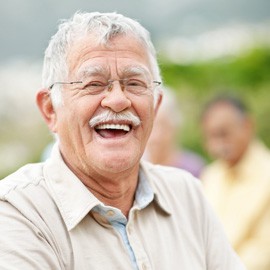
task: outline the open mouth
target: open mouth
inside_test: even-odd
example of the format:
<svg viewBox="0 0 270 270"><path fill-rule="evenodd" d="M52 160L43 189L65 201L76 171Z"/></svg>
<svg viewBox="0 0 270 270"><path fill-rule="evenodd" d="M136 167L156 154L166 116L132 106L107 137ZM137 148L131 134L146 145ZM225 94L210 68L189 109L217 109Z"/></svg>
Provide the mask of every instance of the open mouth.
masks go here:
<svg viewBox="0 0 270 270"><path fill-rule="evenodd" d="M104 123L96 126L95 125L95 130L101 137L106 138L115 138L124 136L131 131L132 127L131 125L125 124L109 124Z"/></svg>

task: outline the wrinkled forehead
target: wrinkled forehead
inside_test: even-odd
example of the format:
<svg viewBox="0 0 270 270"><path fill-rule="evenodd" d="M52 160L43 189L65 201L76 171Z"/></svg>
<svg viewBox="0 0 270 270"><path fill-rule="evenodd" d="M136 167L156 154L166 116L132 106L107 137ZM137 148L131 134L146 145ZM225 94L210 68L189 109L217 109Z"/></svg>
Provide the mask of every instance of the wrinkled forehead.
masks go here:
<svg viewBox="0 0 270 270"><path fill-rule="evenodd" d="M86 76L100 74L105 74L109 73L113 63L115 64L121 73L130 74L145 75L148 77L152 74L151 56L145 45L137 38L131 35L123 35L112 38L108 43L104 44L96 41L93 35L88 35L80 39L70 47L67 57L69 70L69 73L75 73L79 76Z"/></svg>
<svg viewBox="0 0 270 270"><path fill-rule="evenodd" d="M108 77L108 79L111 75L111 71L109 65L95 64L90 64L92 63L85 65L84 65L80 67L77 73L77 77L82 79L86 79L90 77L100 76L103 77ZM136 65L130 64L132 65L127 65L121 66L118 68L118 72L120 76L124 78L137 77L141 78L150 79L150 72L148 69L143 66Z"/></svg>

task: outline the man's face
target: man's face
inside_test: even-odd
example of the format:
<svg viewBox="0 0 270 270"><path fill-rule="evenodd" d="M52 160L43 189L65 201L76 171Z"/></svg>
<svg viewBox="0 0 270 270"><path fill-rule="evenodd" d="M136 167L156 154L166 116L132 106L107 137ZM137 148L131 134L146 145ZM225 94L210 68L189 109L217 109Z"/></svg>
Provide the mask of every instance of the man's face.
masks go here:
<svg viewBox="0 0 270 270"><path fill-rule="evenodd" d="M249 119L242 116L240 114L235 108L228 104L224 103L218 103L209 109L206 113L202 121L202 127L204 135L206 148L211 155L216 158L222 159L230 165L235 165L241 158L243 154L247 148L252 136L252 127L251 123Z"/></svg>
<svg viewBox="0 0 270 270"><path fill-rule="evenodd" d="M105 177L138 167L138 163L152 128L153 120L155 113L152 90L145 94L139 95L128 93L122 90L118 81L113 82L113 87L98 94L91 94L83 90L86 82L105 82L109 80L132 79L150 83L155 79L152 75L149 57L147 51L138 40L131 36L120 36L113 39L108 47L94 43L96 36L87 36L77 41L75 45L69 50L67 60L69 71L69 81L83 81L82 85L78 84L64 86L62 92L63 104L55 108L55 118L54 123L49 125L54 133L58 134L60 141L60 149L66 163L78 174L91 174L96 173ZM132 122L124 120L107 121L102 127L99 121L91 128L88 121L108 110L116 113L129 112L140 119L140 123L137 127Z"/></svg>

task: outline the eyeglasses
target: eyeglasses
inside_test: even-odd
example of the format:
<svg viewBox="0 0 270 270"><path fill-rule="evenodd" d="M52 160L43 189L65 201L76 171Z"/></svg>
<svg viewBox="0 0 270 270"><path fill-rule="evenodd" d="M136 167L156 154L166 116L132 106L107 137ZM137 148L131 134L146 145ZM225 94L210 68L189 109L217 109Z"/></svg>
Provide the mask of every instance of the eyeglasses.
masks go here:
<svg viewBox="0 0 270 270"><path fill-rule="evenodd" d="M97 95L102 93L105 91L111 91L113 87L113 83L117 81L120 85L122 90L123 91L137 95L141 95L147 93L149 89L153 89L153 88L158 86L162 83L158 81L151 81L150 85L143 81L135 79L121 79L117 80L109 80L105 82L99 81L91 81L84 83L83 81L61 82L56 82L51 85L50 85L48 89L50 90L57 84L65 84L69 85L78 84L83 84L83 85L80 89L80 90L85 91L92 95Z"/></svg>

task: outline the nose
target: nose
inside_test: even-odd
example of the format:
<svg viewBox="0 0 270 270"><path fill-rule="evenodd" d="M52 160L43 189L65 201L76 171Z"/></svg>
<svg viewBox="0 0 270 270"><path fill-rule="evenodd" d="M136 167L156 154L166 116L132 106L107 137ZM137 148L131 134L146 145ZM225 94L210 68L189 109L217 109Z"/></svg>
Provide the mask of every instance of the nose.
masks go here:
<svg viewBox="0 0 270 270"><path fill-rule="evenodd" d="M107 108L108 108L116 112L120 112L130 107L131 106L131 102L129 98L127 97L125 93L122 89L121 85L119 81L113 81L109 86L104 97L101 102L101 106Z"/></svg>

